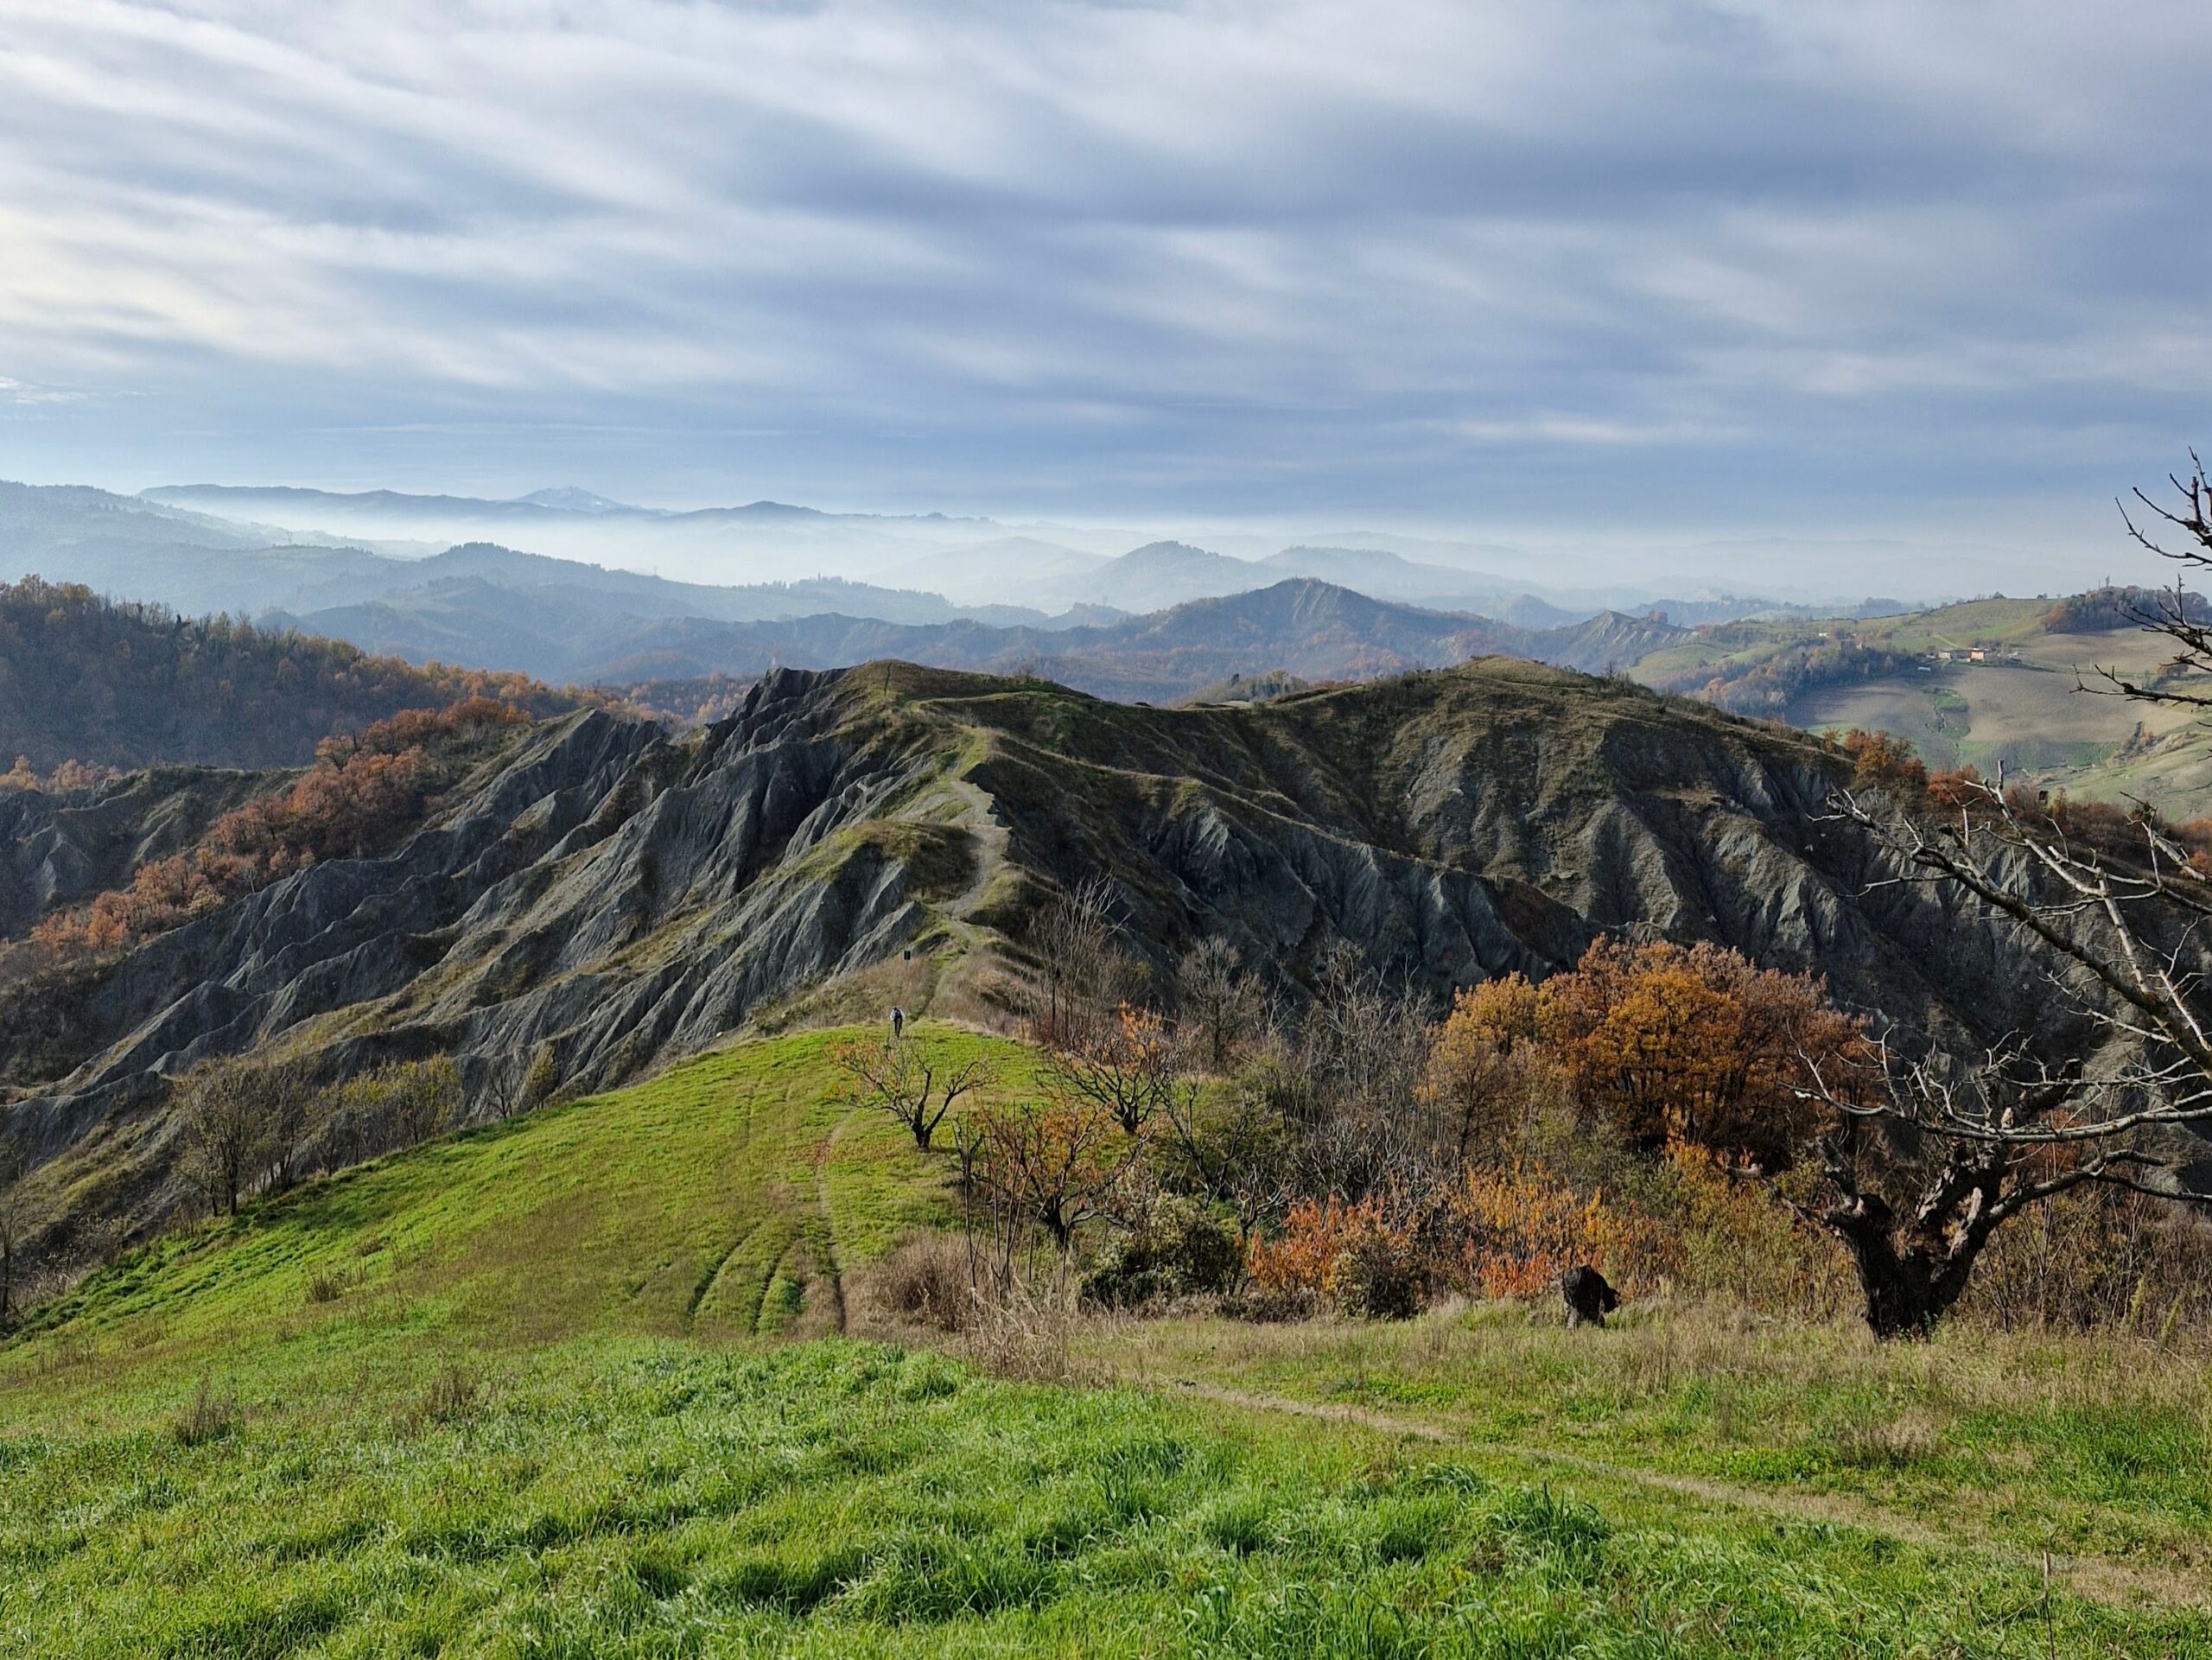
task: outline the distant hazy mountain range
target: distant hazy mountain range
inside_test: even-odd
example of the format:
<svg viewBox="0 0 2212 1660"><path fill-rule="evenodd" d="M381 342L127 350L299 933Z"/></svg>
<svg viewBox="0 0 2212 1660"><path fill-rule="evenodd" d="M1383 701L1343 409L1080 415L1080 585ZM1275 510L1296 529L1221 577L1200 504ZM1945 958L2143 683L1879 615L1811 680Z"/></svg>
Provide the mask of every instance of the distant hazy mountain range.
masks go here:
<svg viewBox="0 0 2212 1660"><path fill-rule="evenodd" d="M988 518L831 512L772 500L681 512L634 506L567 486L513 499L194 485L149 490L140 499L232 520L282 526L302 539L351 541L380 551L422 555L459 543L483 541L551 556L742 587L833 575L886 588L934 592L962 608L1007 605L1055 614L1084 602L1136 613L1268 586L1287 576L1312 576L1381 598L1540 626L1607 610L1664 607L1679 621L1703 621L1779 608L1770 599L1694 591L1687 601L1651 589L1538 582L1495 574L1498 563L1527 564L1528 555L1510 548L1345 530L1286 539L1271 546L1251 532L1237 532L1211 550L1113 526L1009 523Z"/></svg>
<svg viewBox="0 0 2212 1660"><path fill-rule="evenodd" d="M0 572L82 582L119 598L167 604L186 614L290 614L385 604L400 614L449 612L437 592L454 582L474 581L536 597L537 609L573 607L589 619L696 616L730 620L810 614L828 610L916 623L969 616L1012 623L1046 624L1046 612L1016 605L956 605L938 595L822 576L733 586L675 582L651 574L474 542L410 557L345 542L330 535L214 516L94 490L0 483ZM559 519L594 518L592 511L574 508L550 514ZM490 658L469 646L463 656L475 666L489 666Z"/></svg>
<svg viewBox="0 0 2212 1660"><path fill-rule="evenodd" d="M681 512L633 507L573 487L543 490L517 500L197 486L150 490L141 500L225 518L284 526L410 554L456 543L486 541L547 555L643 569L747 573L746 586L834 575L892 589L940 595L963 614L1006 606L1051 615L1083 604L1138 614L1266 587L1287 576L1311 576L1383 598L1541 626L1605 609L1620 596L1592 594L1580 605L1535 596L1500 578L1371 548L1294 546L1259 559L1234 557L1176 541L1146 541L1134 533L1066 526L1013 527L986 518L830 513L772 501ZM849 613L899 620L923 620L887 608L844 607Z"/></svg>
<svg viewBox="0 0 2212 1660"><path fill-rule="evenodd" d="M0 572L82 582L118 598L160 602L189 615L223 612L345 639L372 652L581 684L756 674L773 666L834 667L890 655L948 667L1030 670L1115 696L1176 697L1234 672L1350 679L1497 651L1578 667L1626 666L1688 624L1788 609L1756 598L1665 602L1626 612L1522 592L1491 576L1379 547L1299 544L1243 559L1171 539L1109 552L1105 533L945 517L834 514L774 502L680 513L637 507L574 488L547 489L518 500L186 486L128 498L91 489L0 485ZM775 571L770 579L733 585L672 580L634 566L664 557L678 568Z"/></svg>
<svg viewBox="0 0 2212 1660"><path fill-rule="evenodd" d="M386 551L421 551L464 542L486 541L559 557L728 581L742 587L829 575L871 580L937 550L1004 539L1011 531L997 521L933 514L902 516L837 513L772 501L677 512L632 506L574 488L548 489L516 500L410 495L388 491L342 493L295 488L182 486L148 491L142 499L153 504L341 537ZM1048 541L1096 554L1118 552L1144 538L1128 532L1092 533L1055 526Z"/></svg>

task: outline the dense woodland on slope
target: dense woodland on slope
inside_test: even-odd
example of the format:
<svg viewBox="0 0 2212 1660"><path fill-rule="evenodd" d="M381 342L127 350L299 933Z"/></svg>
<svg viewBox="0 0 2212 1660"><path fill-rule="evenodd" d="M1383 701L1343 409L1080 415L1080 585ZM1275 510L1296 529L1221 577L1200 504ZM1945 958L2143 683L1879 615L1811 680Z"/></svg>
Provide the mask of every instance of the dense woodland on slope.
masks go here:
<svg viewBox="0 0 2212 1660"><path fill-rule="evenodd" d="M575 706L578 699L514 675L408 663L370 655L344 642L262 629L221 616L188 620L159 607L111 602L81 586L50 583L34 577L0 588L0 758L22 757L33 771L45 772L66 761L124 768L184 761L244 767L297 766L311 761L321 741L411 709L442 708L462 697L487 696L538 715Z"/></svg>
<svg viewBox="0 0 2212 1660"><path fill-rule="evenodd" d="M517 706L476 696L442 711L409 710L319 745L315 765L295 780L254 797L212 822L188 849L137 865L129 885L99 894L86 906L48 916L33 932L37 944L56 953L124 950L215 910L321 860L366 857L386 851L422 821L437 791L531 717Z"/></svg>

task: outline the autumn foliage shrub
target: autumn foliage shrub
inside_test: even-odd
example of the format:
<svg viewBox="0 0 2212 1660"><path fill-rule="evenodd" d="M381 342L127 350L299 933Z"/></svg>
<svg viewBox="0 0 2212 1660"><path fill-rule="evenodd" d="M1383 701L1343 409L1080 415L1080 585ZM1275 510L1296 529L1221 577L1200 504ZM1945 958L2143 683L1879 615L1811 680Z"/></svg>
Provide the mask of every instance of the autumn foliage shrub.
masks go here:
<svg viewBox="0 0 2212 1660"><path fill-rule="evenodd" d="M1319 1199L1301 1199L1291 1205L1279 1235L1274 1238L1255 1238L1249 1248L1247 1268L1262 1301L1288 1309L1310 1310L1321 1306L1333 1269L1354 1230L1379 1209L1380 1197L1371 1195L1355 1205L1333 1194Z"/></svg>
<svg viewBox="0 0 2212 1660"><path fill-rule="evenodd" d="M1262 1300L1292 1309L1328 1308L1351 1316L1402 1319L1434 1294L1449 1291L1489 1298L1535 1300L1555 1294L1560 1274L1581 1263L1599 1266L1627 1285L1649 1284L1668 1258L1661 1231L1651 1218L1594 1193L1586 1196L1539 1166L1499 1169L1471 1167L1417 1194L1401 1190L1371 1194L1355 1205L1335 1196L1294 1204L1278 1237L1254 1242L1247 1265Z"/></svg>
<svg viewBox="0 0 2212 1660"><path fill-rule="evenodd" d="M1287 1309L1307 1311L1325 1307L1355 1318L1406 1318L1416 1312L1423 1297L1425 1272L1419 1219L1398 1197L1377 1193L1351 1205L1333 1195L1321 1201L1303 1200L1291 1209L1280 1238L1253 1242L1247 1267L1262 1301Z"/></svg>
<svg viewBox="0 0 2212 1660"><path fill-rule="evenodd" d="M1436 1033L1414 1091L1416 1101L1431 1115L1440 1145L1449 1143L1454 1161L1496 1156L1516 1140L1526 1136L1541 1114L1562 1098L1566 1078L1540 1038L1541 992L1520 974L1508 974L1459 993L1448 1018Z"/></svg>
<svg viewBox="0 0 2212 1660"><path fill-rule="evenodd" d="M1928 768L1914 752L1910 742L1888 733L1853 728L1840 739L1841 748L1853 765L1852 785L1856 789L1891 788L1915 798L1925 792L1929 780Z"/></svg>
<svg viewBox="0 0 2212 1660"><path fill-rule="evenodd" d="M1926 789L1926 800L1930 806L1951 812L1983 805L1987 800L1986 787L1977 769L1969 765L1957 768L1936 771L1930 774Z"/></svg>
<svg viewBox="0 0 2212 1660"><path fill-rule="evenodd" d="M1994 1237L1982 1271L1962 1305L1968 1313L2005 1330L2044 1332L2120 1328L2164 1338L2177 1330L2202 1330L2212 1319L2212 1215L2124 1190L2082 1187L2045 1201Z"/></svg>
<svg viewBox="0 0 2212 1660"><path fill-rule="evenodd" d="M1770 1186L1746 1179L1708 1150L1676 1143L1657 1170L1647 1203L1654 1218L1653 1240L1660 1248L1642 1270L1688 1297L1719 1301L1759 1312L1815 1320L1829 1318L1850 1304L1853 1285L1849 1266L1834 1239L1796 1216Z"/></svg>
<svg viewBox="0 0 2212 1660"><path fill-rule="evenodd" d="M513 704L480 694L463 698L443 709L420 709L403 710L351 735L338 735L322 740L316 747L317 760L327 766L339 766L360 754L394 756L435 744L442 740L480 728L530 723L531 716Z"/></svg>
<svg viewBox="0 0 2212 1660"><path fill-rule="evenodd" d="M1533 1299L1555 1294L1560 1275L1576 1265L1596 1265L1624 1287L1638 1280L1649 1282L1662 1250L1651 1220L1595 1193L1586 1197L1539 1166L1503 1169L1470 1168L1437 1196L1435 1236L1438 1275L1454 1288L1495 1299Z"/></svg>
<svg viewBox="0 0 2212 1660"><path fill-rule="evenodd" d="M1418 1312L1426 1294L1427 1275L1418 1218L1375 1197L1353 1211L1338 1240L1336 1254L1323 1278L1322 1291L1332 1307L1350 1317L1371 1319L1408 1319Z"/></svg>
<svg viewBox="0 0 2212 1660"><path fill-rule="evenodd" d="M1720 1302L1764 1316L1823 1320L1869 1308L1865 1256L1853 1256L1831 1157L1855 1134L1853 1108L1878 1103L1886 1082L1861 1021L1830 1007L1816 977L1764 970L1725 948L1599 940L1573 969L1536 983L1510 975L1460 994L1414 1069L1370 1067L1379 1084L1357 1096L1354 1071L1315 1066L1313 1042L1276 1047L1276 1066L1295 1075L1272 1089L1289 1144L1280 1225L1248 1247L1255 1312L1398 1315L1440 1294L1549 1301L1567 1269L1590 1263L1631 1295ZM2181 1209L2122 1190L2086 1188L2047 1198L1998 1233L1963 1311L2010 1328L2118 1328L2164 1334L2212 1318L2212 1210ZM1981 812L2031 815L2081 846L2143 860L2212 855L2212 824L2167 826L2138 811L2010 791L2000 802L1964 772L1930 783ZM1876 1150L1877 1199L1893 1205L1923 1180L1920 1149L1902 1142ZM2063 1145L2043 1149L2015 1172L2027 1181L2052 1181L2087 1155ZM1889 769L1895 753L1878 745L1860 747L1870 766ZM1325 1008L1324 1030L1374 1031ZM1382 1155L1363 1164L1343 1147Z"/></svg>
<svg viewBox="0 0 2212 1660"><path fill-rule="evenodd" d="M1717 945L1632 944L1601 938L1570 971L1538 984L1509 975L1462 994L1432 1039L1406 1109L1424 1116L1427 1153L1351 1196L1313 1189L1289 1207L1279 1232L1251 1247L1249 1269L1263 1304L1354 1313L1402 1313L1421 1299L1447 1292L1489 1299L1550 1299L1567 1269L1588 1263L1634 1294L1715 1295L1777 1312L1826 1313L1843 1286L1835 1243L1802 1221L1777 1186L1798 1179L1797 1161L1826 1123L1807 1089L1814 1078L1840 1092L1876 1084L1862 1023L1828 1007L1819 980L1759 968Z"/></svg>
<svg viewBox="0 0 2212 1660"><path fill-rule="evenodd" d="M122 775L117 768L66 759L44 775L38 774L27 756L17 755L12 768L0 778L0 790L15 790L62 794L91 788Z"/></svg>

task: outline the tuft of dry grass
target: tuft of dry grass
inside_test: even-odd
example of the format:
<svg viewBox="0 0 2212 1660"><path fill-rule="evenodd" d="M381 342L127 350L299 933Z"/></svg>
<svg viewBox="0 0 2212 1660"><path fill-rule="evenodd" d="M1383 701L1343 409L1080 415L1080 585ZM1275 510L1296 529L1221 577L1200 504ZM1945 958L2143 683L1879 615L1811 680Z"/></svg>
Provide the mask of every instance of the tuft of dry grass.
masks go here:
<svg viewBox="0 0 2212 1660"><path fill-rule="evenodd" d="M216 1394L208 1374L201 1374L191 1401L169 1421L170 1437L180 1446L192 1447L228 1436L236 1429L244 1417L235 1397Z"/></svg>
<svg viewBox="0 0 2212 1660"><path fill-rule="evenodd" d="M1860 1470L1899 1471L1933 1458L1942 1449L1942 1432L1917 1413L1909 1412L1897 1419L1870 1412L1848 1417L1838 1431L1834 1448L1837 1461Z"/></svg>
<svg viewBox="0 0 2212 1660"><path fill-rule="evenodd" d="M969 1364L993 1377L1026 1382L1100 1386L1117 1381L1113 1367L1099 1358L1113 1350L1112 1334L1128 1322L1104 1310L1085 1307L1073 1299L1018 1288L1009 1296L981 1304L960 1335L960 1352Z"/></svg>
<svg viewBox="0 0 2212 1660"><path fill-rule="evenodd" d="M485 1397L486 1388L480 1371L450 1357L442 1363L408 1416L416 1425L430 1422L453 1425L474 1416Z"/></svg>
<svg viewBox="0 0 2212 1660"><path fill-rule="evenodd" d="M947 1333L961 1332L975 1322L979 1298L973 1285L967 1247L959 1237L930 1231L911 1236L868 1268L855 1290L867 1327L895 1331L916 1327Z"/></svg>
<svg viewBox="0 0 2212 1660"><path fill-rule="evenodd" d="M306 1301L311 1306L327 1304L339 1301L351 1290L364 1283L365 1275L358 1265L349 1270L320 1267L311 1273L305 1289Z"/></svg>

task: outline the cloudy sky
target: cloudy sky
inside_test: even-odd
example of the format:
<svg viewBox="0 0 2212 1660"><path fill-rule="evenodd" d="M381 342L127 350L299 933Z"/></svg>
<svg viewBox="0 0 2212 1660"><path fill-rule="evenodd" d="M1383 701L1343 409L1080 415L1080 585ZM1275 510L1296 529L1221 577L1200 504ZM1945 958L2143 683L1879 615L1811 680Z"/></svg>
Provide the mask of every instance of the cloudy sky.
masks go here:
<svg viewBox="0 0 2212 1660"><path fill-rule="evenodd" d="M2018 547L2031 572L2119 563L2111 497L2212 443L2212 137L2204 117L2212 10L2196 0L1862 0L1859 3L1218 0L1205 3L660 3L658 0L0 1L0 475L130 487L197 480L511 493L563 482L670 506L747 499L1195 525L1242 521L1603 538L1874 535Z"/></svg>

